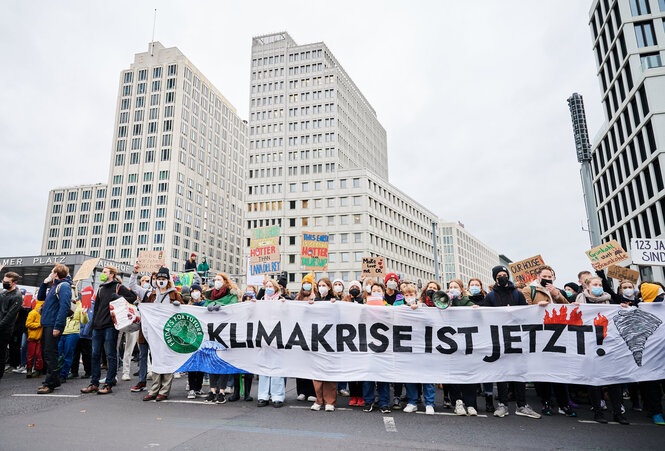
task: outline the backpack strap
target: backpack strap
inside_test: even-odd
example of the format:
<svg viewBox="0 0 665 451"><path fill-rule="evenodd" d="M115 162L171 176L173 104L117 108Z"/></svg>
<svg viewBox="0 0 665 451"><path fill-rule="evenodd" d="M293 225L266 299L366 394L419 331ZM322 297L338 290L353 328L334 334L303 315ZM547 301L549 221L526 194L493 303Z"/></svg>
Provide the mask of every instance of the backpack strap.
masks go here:
<svg viewBox="0 0 665 451"><path fill-rule="evenodd" d="M515 301L515 305L518 305L519 301L519 291L516 287L513 292L513 296Z"/></svg>

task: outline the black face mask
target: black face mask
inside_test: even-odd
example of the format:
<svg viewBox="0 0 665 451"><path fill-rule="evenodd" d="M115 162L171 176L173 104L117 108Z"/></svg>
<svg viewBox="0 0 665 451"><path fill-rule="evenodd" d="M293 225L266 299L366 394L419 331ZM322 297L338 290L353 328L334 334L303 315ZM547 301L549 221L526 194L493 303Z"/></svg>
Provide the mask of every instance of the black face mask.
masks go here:
<svg viewBox="0 0 665 451"><path fill-rule="evenodd" d="M545 279L541 279L541 282L540 282L543 287L546 287L547 284L552 284L553 282L553 280Z"/></svg>
<svg viewBox="0 0 665 451"><path fill-rule="evenodd" d="M432 298L433 294L434 296L435 291L433 290L427 290L426 293L427 297Z"/></svg>
<svg viewBox="0 0 665 451"><path fill-rule="evenodd" d="M3 282L2 284L4 289L7 290L11 289L12 284L9 282Z"/></svg>
<svg viewBox="0 0 665 451"><path fill-rule="evenodd" d="M356 288L354 288L349 290L349 294L354 297L358 297L360 293L360 290Z"/></svg>
<svg viewBox="0 0 665 451"><path fill-rule="evenodd" d="M509 278L505 276L501 276L497 278L497 282L499 286L504 287L508 285L509 279Z"/></svg>

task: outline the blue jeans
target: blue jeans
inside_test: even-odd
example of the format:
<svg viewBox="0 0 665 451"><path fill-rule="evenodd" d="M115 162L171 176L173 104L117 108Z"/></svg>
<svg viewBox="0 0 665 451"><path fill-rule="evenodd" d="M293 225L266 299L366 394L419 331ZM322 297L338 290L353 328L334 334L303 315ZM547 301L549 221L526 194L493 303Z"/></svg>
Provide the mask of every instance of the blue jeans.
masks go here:
<svg viewBox="0 0 665 451"><path fill-rule="evenodd" d="M337 385L337 390L339 391L347 389L348 385L348 383L346 382L338 382Z"/></svg>
<svg viewBox="0 0 665 451"><path fill-rule="evenodd" d="M20 352L21 364L24 368L27 364L27 350L28 348L27 333L23 333L22 338Z"/></svg>
<svg viewBox="0 0 665 451"><path fill-rule="evenodd" d="M63 363L60 374L60 379L66 380L70 372L71 367L74 353L79 337L79 333L73 333L71 334L63 335L60 340L58 350L59 354L63 359Z"/></svg>
<svg viewBox="0 0 665 451"><path fill-rule="evenodd" d="M422 384L422 390L424 401L426 406L434 406L435 398L435 389L433 384ZM407 383L406 386L407 404L417 405L418 395L418 384L412 383Z"/></svg>
<svg viewBox="0 0 665 451"><path fill-rule="evenodd" d="M483 391L485 396L489 395L493 395L494 383L483 383L482 386Z"/></svg>
<svg viewBox="0 0 665 451"><path fill-rule="evenodd" d="M148 360L149 346L147 342L145 343L138 343L139 347L139 383L146 383L147 377L147 362Z"/></svg>
<svg viewBox="0 0 665 451"><path fill-rule="evenodd" d="M390 405L390 387L389 383L385 382L376 382L377 389L378 393L378 401L379 407L386 407ZM363 384L363 398L366 404L372 404L374 401L374 394L375 382L364 381Z"/></svg>
<svg viewBox="0 0 665 451"><path fill-rule="evenodd" d="M274 377L259 375L258 400L266 401L271 400L274 402L283 402L285 398L285 378L281 377Z"/></svg>
<svg viewBox="0 0 665 451"><path fill-rule="evenodd" d="M106 383L111 386L115 385L115 380L117 373L117 345L118 331L113 327L101 329L93 329L92 334L92 350L91 363L92 367L91 382L92 385L98 386L101 373L101 361L102 345L106 352L108 367L106 377Z"/></svg>

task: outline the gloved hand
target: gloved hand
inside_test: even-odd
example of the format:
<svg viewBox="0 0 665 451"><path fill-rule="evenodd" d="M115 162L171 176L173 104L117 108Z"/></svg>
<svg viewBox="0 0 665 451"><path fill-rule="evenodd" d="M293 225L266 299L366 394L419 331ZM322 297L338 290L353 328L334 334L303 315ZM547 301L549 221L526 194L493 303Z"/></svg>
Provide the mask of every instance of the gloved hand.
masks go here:
<svg viewBox="0 0 665 451"><path fill-rule="evenodd" d="M181 304L181 302L176 300L171 303L175 306L180 306Z"/></svg>
<svg viewBox="0 0 665 451"><path fill-rule="evenodd" d="M213 305L208 305L207 308L208 311L211 312L213 311L215 306Z"/></svg>
<svg viewBox="0 0 665 451"><path fill-rule="evenodd" d="M213 307L214 311L220 311L221 306L219 305L214 305Z"/></svg>

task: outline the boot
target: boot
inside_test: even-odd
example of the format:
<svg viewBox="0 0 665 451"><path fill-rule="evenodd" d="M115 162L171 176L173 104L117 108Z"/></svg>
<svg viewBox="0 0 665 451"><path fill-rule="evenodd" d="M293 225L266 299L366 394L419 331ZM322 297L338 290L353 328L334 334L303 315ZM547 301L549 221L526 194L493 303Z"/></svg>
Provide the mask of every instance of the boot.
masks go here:
<svg viewBox="0 0 665 451"><path fill-rule="evenodd" d="M233 393L228 399L229 402L234 402L239 400L240 398L240 389L241 391L240 382L240 375L238 374L234 374L233 377Z"/></svg>
<svg viewBox="0 0 665 451"><path fill-rule="evenodd" d="M247 403L253 401L253 397L251 396L250 396L252 384L254 376L253 374L244 374L243 376L244 394L244 399Z"/></svg>
<svg viewBox="0 0 665 451"><path fill-rule="evenodd" d="M485 411L489 413L491 413L495 411L495 408L493 402L493 395L485 395L485 400L486 406Z"/></svg>

